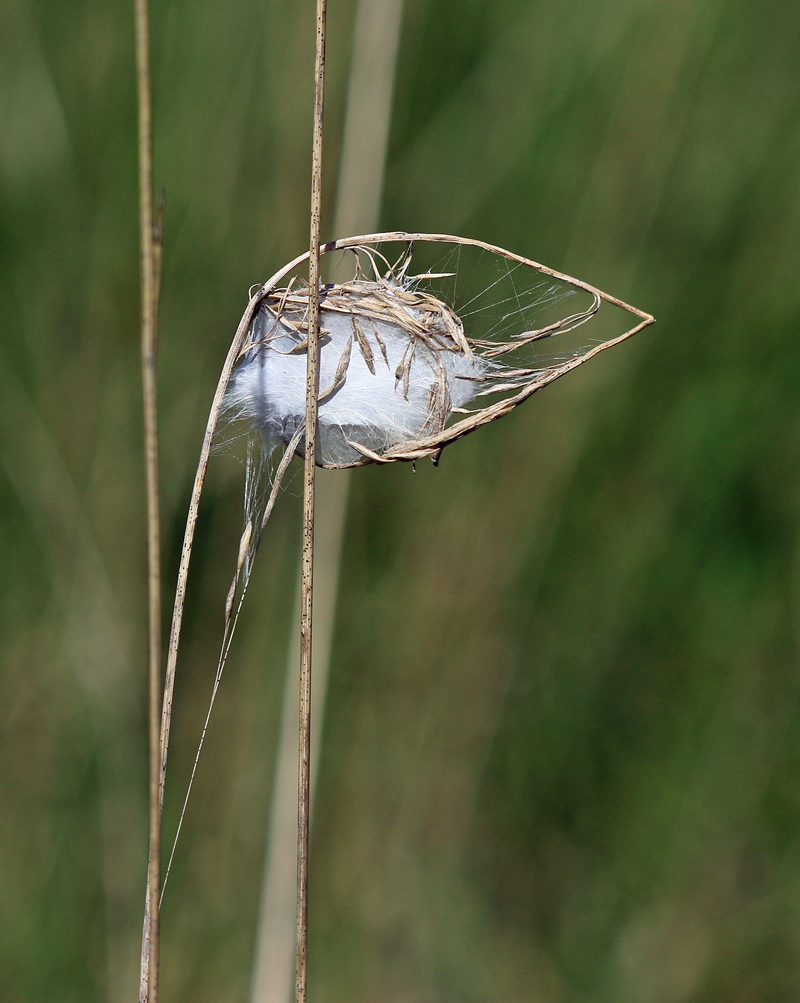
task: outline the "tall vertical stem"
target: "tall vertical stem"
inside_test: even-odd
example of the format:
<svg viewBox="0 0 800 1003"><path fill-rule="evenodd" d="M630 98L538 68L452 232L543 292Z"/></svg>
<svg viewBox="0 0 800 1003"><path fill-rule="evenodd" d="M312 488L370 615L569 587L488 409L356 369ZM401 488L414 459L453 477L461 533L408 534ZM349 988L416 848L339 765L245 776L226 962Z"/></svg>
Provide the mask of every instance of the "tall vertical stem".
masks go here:
<svg viewBox="0 0 800 1003"><path fill-rule="evenodd" d="M378 229L403 0L358 0L353 31L353 43L333 228L334 236L369 233ZM250 1003L286 1003L294 979L296 909L294 879L290 864L296 852L297 720L296 716L300 629L300 572L299 568L285 677L284 694L272 792ZM317 471L315 490L315 529L320 533L315 551L313 680L312 695L314 710L312 733L310 797L312 826L314 813L314 790L318 783L317 769L332 651L332 642L350 471Z"/></svg>
<svg viewBox="0 0 800 1003"><path fill-rule="evenodd" d="M146 0L134 0L138 119L139 200L141 271L141 354L143 398L148 560L149 766L150 849L148 871L145 926L143 934L140 995L150 1003L157 1003L159 992L160 809L159 796L160 758L161 643L160 628L160 550L156 360L157 348L157 254L153 220L152 142L148 9Z"/></svg>
<svg viewBox="0 0 800 1003"><path fill-rule="evenodd" d="M312 606L315 465L319 358L318 353L319 327L320 239L325 62L326 0L316 0L315 86L312 157L308 340L306 395L301 600L301 650L298 805L297 916L296 967L296 1003L305 1003L306 997L310 788Z"/></svg>

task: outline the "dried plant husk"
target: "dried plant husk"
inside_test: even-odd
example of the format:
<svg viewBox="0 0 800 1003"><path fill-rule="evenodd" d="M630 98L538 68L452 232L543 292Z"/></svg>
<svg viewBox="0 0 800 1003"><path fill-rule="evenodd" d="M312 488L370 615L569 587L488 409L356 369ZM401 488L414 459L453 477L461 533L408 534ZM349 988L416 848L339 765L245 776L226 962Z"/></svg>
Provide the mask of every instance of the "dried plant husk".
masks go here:
<svg viewBox="0 0 800 1003"><path fill-rule="evenodd" d="M438 298L388 277L370 281L362 277L325 288L321 293L320 369L317 465L336 468L365 464L399 443L415 442L421 435L441 433L453 411L471 402L492 365L475 356L456 314ZM267 295L254 318L242 360L234 373L225 404L235 415L253 420L269 445L286 445L304 418L308 291L288 288Z"/></svg>
<svg viewBox="0 0 800 1003"><path fill-rule="evenodd" d="M322 371L319 390L320 464L332 468L437 458L447 445L508 413L540 389L653 323L655 318L590 285L494 245L473 239L437 234L390 232L341 239L322 246L322 254L351 250L359 264L352 278L322 288ZM201 495L221 416L246 418L259 430L248 434L249 466L245 521L236 569L225 608L225 630L216 680L217 686L235 628L234 601L238 588L240 611L257 546L294 453L303 451L304 424L295 398L305 396L308 289L294 273L310 258L306 251L253 290L225 360L211 406L190 500L178 574L165 680L161 743L161 790L164 782L177 658L190 561ZM433 270L409 276L412 253L420 248L474 249L503 264L511 284L511 308L497 321L481 324L482 279L476 270L479 288L460 305L428 287L447 282L455 273ZM579 329L595 316L605 303L631 314L634 324L619 334L578 350L568 349L545 361L538 355L530 365L505 365L505 356L516 360L536 343ZM541 324L528 324L528 304L521 299L513 276L518 270L540 276L545 284L530 298L535 316L540 305L550 309ZM269 399L264 362L275 363L289 368L283 411ZM367 408L356 409L354 420L337 423L334 404L347 400L348 383L367 388ZM258 484L264 480L264 453L281 444L285 449L266 493L259 494ZM550 281L584 296L586 307L572 312L562 309L566 299L546 285ZM392 265L379 249L392 243L405 249ZM259 451L253 444L260 435L268 449ZM249 367L251 387L243 386ZM389 409L374 400L391 401ZM363 264L372 265L369 278Z"/></svg>
<svg viewBox="0 0 800 1003"><path fill-rule="evenodd" d="M334 469L377 463L438 459L444 446L513 410L536 391L653 322L652 317L583 282L484 242L442 235L389 233L350 238L323 246L323 252L350 249L355 267L353 277L321 288L320 370L317 445L317 465ZM285 286L280 284L306 257L293 261L254 294L239 330L245 332L237 352L237 366L225 391L224 406L230 418L244 418L258 427L269 447L286 446L302 422L305 409L308 286L295 274ZM474 330L435 289L436 281L453 279L455 272L412 274L410 268L415 247L433 244L472 248L498 258L514 280L514 299L505 322L485 332ZM525 365L507 365L504 357L511 355L518 362L528 347L579 328L596 315L604 301L630 313L638 321L623 334L546 362L530 357ZM565 294L554 295L555 285L542 286L541 301L553 300L562 308L531 327L525 324L527 310L518 291L521 270L584 297L585 305L577 311L564 309ZM393 264L381 251L388 244L400 244L403 252ZM304 451L301 435L297 452Z"/></svg>

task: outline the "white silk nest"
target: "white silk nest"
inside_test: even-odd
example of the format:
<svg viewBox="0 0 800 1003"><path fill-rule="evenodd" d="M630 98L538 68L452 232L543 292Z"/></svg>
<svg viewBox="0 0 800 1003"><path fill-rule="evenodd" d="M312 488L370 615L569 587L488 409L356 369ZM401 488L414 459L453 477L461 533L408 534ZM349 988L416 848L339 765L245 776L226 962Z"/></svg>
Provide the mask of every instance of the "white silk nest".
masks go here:
<svg viewBox="0 0 800 1003"><path fill-rule="evenodd" d="M363 279L321 290L317 462L324 467L345 467L368 462L392 447L441 432L453 412L471 403L494 364L473 354L458 316L438 298L388 281L368 281ZM269 297L255 316L244 355L228 387L225 406L230 417L247 419L257 425L269 446L288 445L305 417L307 355L307 293L282 290ZM302 437L297 452L303 452Z"/></svg>
<svg viewBox="0 0 800 1003"><path fill-rule="evenodd" d="M320 287L319 379L315 462L328 469L430 458L435 464L446 446L509 413L540 389L654 322L651 316L579 280L482 241L443 235L394 232L342 239L324 246L323 252L346 252L340 260L352 277ZM221 377L217 400L226 418L225 428L241 419L248 433L246 508L259 508L263 485L270 484L269 510L293 454L305 452L305 431L309 288L297 272L308 256L299 256L252 293ZM609 338L585 341L580 329L597 314L603 302L635 316L634 326ZM268 458L280 449L283 455L273 477ZM423 266L416 275L409 272L412 256Z"/></svg>

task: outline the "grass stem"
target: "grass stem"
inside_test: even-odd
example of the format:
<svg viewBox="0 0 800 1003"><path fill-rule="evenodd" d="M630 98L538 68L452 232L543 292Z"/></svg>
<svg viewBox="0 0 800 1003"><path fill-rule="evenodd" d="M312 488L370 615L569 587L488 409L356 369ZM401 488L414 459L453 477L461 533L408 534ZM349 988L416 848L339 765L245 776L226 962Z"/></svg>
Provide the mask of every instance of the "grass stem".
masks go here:
<svg viewBox="0 0 800 1003"><path fill-rule="evenodd" d="M379 221L403 0L359 0L356 11L333 229L335 236L376 231ZM300 623L300 576L298 572L286 670L286 678L270 814L250 1003L285 1003L294 977L296 908L294 882L290 870L296 848L297 703ZM317 471L315 481L315 530L314 637L312 701L314 712L311 734L310 822L313 826L314 792L318 780L319 740L322 733L338 593L339 573L351 471ZM332 253L333 263L344 255Z"/></svg>
<svg viewBox="0 0 800 1003"><path fill-rule="evenodd" d="M310 809L312 604L314 537L314 505L317 405L319 374L318 340L319 336L320 236L321 213L326 21L326 0L317 0L316 15L315 77L311 193L309 271L309 312L306 393L301 600L299 756L298 783L297 920L296 953L296 1003L306 1003L308 891L308 858Z"/></svg>
<svg viewBox="0 0 800 1003"><path fill-rule="evenodd" d="M147 0L134 0L138 122L139 200L141 270L141 349L147 525L148 636L149 799L149 854L146 905L141 961L140 1000L157 1003L159 994L159 910L160 888L160 716L161 694L160 519L159 510L157 388L157 322L161 248L161 201L157 233L154 227L152 162L152 131L148 11Z"/></svg>

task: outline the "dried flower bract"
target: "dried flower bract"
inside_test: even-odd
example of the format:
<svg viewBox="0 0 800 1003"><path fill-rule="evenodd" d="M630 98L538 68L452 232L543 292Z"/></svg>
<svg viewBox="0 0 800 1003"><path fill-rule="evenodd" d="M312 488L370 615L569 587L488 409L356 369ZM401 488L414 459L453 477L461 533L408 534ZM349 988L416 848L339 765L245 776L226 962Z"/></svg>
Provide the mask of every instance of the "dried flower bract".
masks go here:
<svg viewBox="0 0 800 1003"><path fill-rule="evenodd" d="M355 266L352 278L322 287L317 463L329 469L430 457L436 461L445 445L510 411L540 388L652 322L652 318L591 286L491 245L456 237L395 233L353 238L324 246L324 251L350 249ZM225 409L230 417L247 419L258 427L268 448L288 445L302 425L305 405L308 287L296 274L284 287L277 284L303 260L299 258L258 291L251 301L236 368L225 395ZM577 329L597 313L604 300L635 315L640 322L620 336L563 357L515 367L500 360L537 342ZM513 294L501 287L488 306L482 288L466 299L466 323L436 285L457 289L462 248L473 249L503 264L496 277L485 284L496 291L504 280ZM445 263L457 270L411 274L410 267L415 247L446 244ZM472 330L470 323L490 306L500 308L487 332ZM572 294L583 293L584 308L569 313L560 305ZM380 250L396 241L403 251L393 264ZM530 315L554 304L560 309L529 326ZM481 399L492 396L495 402L481 407ZM302 434L296 450L303 452Z"/></svg>
<svg viewBox="0 0 800 1003"><path fill-rule="evenodd" d="M337 468L430 458L436 463L445 446L511 411L538 390L653 323L655 318L581 281L484 242L452 236L394 232L341 239L321 247L322 254L349 250L353 275L320 288L320 342L316 461L324 467ZM295 272L309 259L308 251L285 266L252 293L225 361L211 407L191 497L179 569L167 667L161 773L163 779L176 664L191 553L202 490L221 415L247 422L245 517L237 564L225 606L225 627L215 681L216 692L250 578L255 553L294 454L304 450L309 288ZM578 347L563 339L594 318L606 303L635 317L634 325L619 334ZM555 355L542 356L532 346L542 342L559 345ZM276 448L283 453L270 476L268 461ZM412 256L426 267L411 275ZM571 311L565 305L575 296L582 307Z"/></svg>

